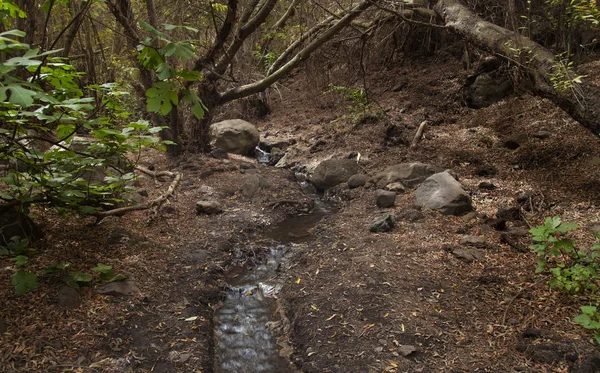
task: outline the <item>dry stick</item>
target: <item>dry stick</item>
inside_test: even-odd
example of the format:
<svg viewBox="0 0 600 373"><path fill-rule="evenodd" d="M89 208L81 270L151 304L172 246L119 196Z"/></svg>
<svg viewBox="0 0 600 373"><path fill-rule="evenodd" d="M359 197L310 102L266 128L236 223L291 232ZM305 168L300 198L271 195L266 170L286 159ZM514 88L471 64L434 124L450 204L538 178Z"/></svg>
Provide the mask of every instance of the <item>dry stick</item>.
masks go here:
<svg viewBox="0 0 600 373"><path fill-rule="evenodd" d="M426 126L427 122L426 120L424 121L422 121L418 128L418 129L411 143L410 148L412 149L416 148L423 135L425 124Z"/></svg>
<svg viewBox="0 0 600 373"><path fill-rule="evenodd" d="M179 174L168 171L152 171L142 166L137 165L135 168L143 173L144 173L154 178L156 178L162 176L167 176L172 178L177 176Z"/></svg>
<svg viewBox="0 0 600 373"><path fill-rule="evenodd" d="M174 194L176 188L183 176L181 173L177 173L173 181L170 185L166 192L157 198L146 203L139 205L132 206L128 206L107 211L100 211L95 214L97 219L96 224L100 222L104 218L108 216L115 216L113 215L121 216L127 213L132 211L143 210L151 208L155 206L159 206L167 200L171 196Z"/></svg>

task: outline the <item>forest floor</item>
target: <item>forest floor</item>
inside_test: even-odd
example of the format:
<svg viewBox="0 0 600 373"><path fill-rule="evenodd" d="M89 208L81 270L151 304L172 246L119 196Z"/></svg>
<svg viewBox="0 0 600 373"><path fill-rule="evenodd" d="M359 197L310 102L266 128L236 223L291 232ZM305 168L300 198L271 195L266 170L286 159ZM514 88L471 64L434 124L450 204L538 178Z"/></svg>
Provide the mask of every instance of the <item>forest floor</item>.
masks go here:
<svg viewBox="0 0 600 373"><path fill-rule="evenodd" d="M599 372L599 352L589 332L571 322L586 299L569 297L547 287L548 276L534 274L537 258L528 250L515 250L530 245L529 235L513 236L512 246L500 240L503 233L485 223L501 208L519 207L519 217L507 223L514 231L539 224L550 215L582 226L573 235L582 248L594 242L591 228L600 223L600 142L549 101L524 94L512 96L479 111L464 107L460 91L467 72L453 56L439 56L405 63L372 74L367 82L371 103L365 110L306 79L303 70L283 83L272 97L271 114L256 123L263 135L295 139L295 144L286 149L291 165L311 167L324 158L360 153L362 172L370 177L392 164L424 161L454 171L471 196L477 213L462 217L446 216L434 211L422 211L424 217L416 222L400 221L390 233L370 233L368 224L383 212L401 213L415 204L415 190L407 189L389 210L376 207L374 186L352 189L340 185L324 194L338 209L317 223L291 263L280 270L284 287L279 296L290 325L284 336L293 347L291 358L297 369L308 372ZM60 218L51 210L37 210L35 219L47 234L36 245L35 268L43 268L58 259L74 263L70 270L88 272L99 263L113 266L116 272L136 281L137 288L130 297L97 294L98 285L80 288L81 305L71 310L59 306L60 280L44 275L35 291L18 298L9 284L13 266L6 258L0 258L0 329L0 372L214 372L213 316L227 290L223 275L238 263L259 258L273 243L261 235L264 230L312 206L289 169L258 164L255 160L236 157L227 162L204 155L189 155L175 160L150 150L143 155L142 164L185 174L175 196L158 211L140 211L106 219L98 226L74 216ZM467 261L450 253L467 234L482 237L478 259ZM221 215L197 215L195 209L196 200L218 199L225 208ZM169 183L142 176L139 185L153 198L164 192ZM407 146L421 121L428 120L423 139L414 150ZM599 79L600 62L585 65L591 79ZM522 140L517 149L505 148L505 140L516 136ZM241 173L240 162L254 163L258 171ZM485 180L497 187L490 191L478 187ZM541 140L533 135L542 130L551 134Z"/></svg>

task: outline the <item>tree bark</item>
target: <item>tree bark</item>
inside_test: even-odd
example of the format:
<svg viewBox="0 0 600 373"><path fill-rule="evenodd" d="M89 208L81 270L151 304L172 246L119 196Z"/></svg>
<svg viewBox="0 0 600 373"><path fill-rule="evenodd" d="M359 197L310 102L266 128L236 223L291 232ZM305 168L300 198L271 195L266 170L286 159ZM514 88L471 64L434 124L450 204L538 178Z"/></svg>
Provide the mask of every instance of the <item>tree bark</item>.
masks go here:
<svg viewBox="0 0 600 373"><path fill-rule="evenodd" d="M521 63L530 71L533 85L533 93L551 100L587 129L596 135L600 136L600 87L589 83L577 84L571 89L560 91L553 86L551 78L560 62L552 52L528 38L486 21L482 19L470 10L459 0L439 0L434 9L444 20L447 27L477 47L513 61L525 61Z"/></svg>

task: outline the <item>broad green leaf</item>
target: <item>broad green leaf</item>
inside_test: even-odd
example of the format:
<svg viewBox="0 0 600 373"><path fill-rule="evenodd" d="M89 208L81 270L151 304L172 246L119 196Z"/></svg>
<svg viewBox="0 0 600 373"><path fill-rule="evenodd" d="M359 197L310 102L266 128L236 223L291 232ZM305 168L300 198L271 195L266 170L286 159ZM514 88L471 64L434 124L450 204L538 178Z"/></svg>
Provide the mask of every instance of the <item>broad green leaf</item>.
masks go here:
<svg viewBox="0 0 600 373"><path fill-rule="evenodd" d="M147 31L148 31L159 37L164 39L168 39L169 38L168 35L158 30L148 23L144 21L139 21L140 26Z"/></svg>
<svg viewBox="0 0 600 373"><path fill-rule="evenodd" d="M196 71L191 71L187 69L184 69L184 70L177 72L177 75L182 78L186 80L191 82L200 80L202 78L202 74L200 72Z"/></svg>
<svg viewBox="0 0 600 373"><path fill-rule="evenodd" d="M586 315L592 315L596 314L597 310L597 307L593 306L582 306L581 309L582 313Z"/></svg>
<svg viewBox="0 0 600 373"><path fill-rule="evenodd" d="M163 100L162 103L160 110L160 112L162 115L166 115L171 112L172 108L172 106L169 100Z"/></svg>
<svg viewBox="0 0 600 373"><path fill-rule="evenodd" d="M56 136L60 139L69 142L71 137L75 134L75 125L69 124L61 124L57 126L56 132Z"/></svg>
<svg viewBox="0 0 600 373"><path fill-rule="evenodd" d="M27 272L22 270L18 270L11 278L11 282L14 286L17 295L22 295L35 289L37 285L38 279L35 273Z"/></svg>
<svg viewBox="0 0 600 373"><path fill-rule="evenodd" d="M76 282L88 282L92 281L93 277L91 275L84 273L79 272L75 272L70 274L71 279Z"/></svg>
<svg viewBox="0 0 600 373"><path fill-rule="evenodd" d="M164 26L165 30L170 31L177 28L182 28L186 30L191 31L196 33L200 31L199 30L195 28L188 26L181 25L181 26L169 24L164 24Z"/></svg>
<svg viewBox="0 0 600 373"><path fill-rule="evenodd" d="M18 266L22 266L26 265L29 261L29 259L27 256L23 255L19 255L15 257L10 259L12 261Z"/></svg>
<svg viewBox="0 0 600 373"><path fill-rule="evenodd" d="M22 31L17 29L12 29L14 30L10 30L0 33L1 38L2 37L9 36L26 37L26 33Z"/></svg>
<svg viewBox="0 0 600 373"><path fill-rule="evenodd" d="M33 104L33 98L36 94L36 92L22 87L18 85L10 85L7 87L11 93L9 98L9 102L13 104L22 106L23 107L27 107Z"/></svg>
<svg viewBox="0 0 600 373"><path fill-rule="evenodd" d="M571 223L563 222L557 227L556 231L561 233L565 233L573 229L575 229L579 227L579 225L574 223Z"/></svg>
<svg viewBox="0 0 600 373"><path fill-rule="evenodd" d="M157 112L160 110L161 106L161 101L163 101L159 98L148 98L147 101L146 109L150 112Z"/></svg>
<svg viewBox="0 0 600 373"><path fill-rule="evenodd" d="M161 80L166 80L172 78L176 76L176 72L174 68L170 65L166 63L162 63L164 64L159 65L156 70L157 72L157 77Z"/></svg>
<svg viewBox="0 0 600 373"><path fill-rule="evenodd" d="M91 269L92 271L100 273L104 273L112 270L112 266L109 265L105 265L101 263L98 263L97 266Z"/></svg>
<svg viewBox="0 0 600 373"><path fill-rule="evenodd" d="M203 119L204 117L205 111L203 105L199 103L197 103L192 106L191 110L194 115L197 119Z"/></svg>
<svg viewBox="0 0 600 373"><path fill-rule="evenodd" d="M26 67L31 66L38 66L43 62L36 60L34 60L29 57L14 57L4 62L5 65L10 66L22 66Z"/></svg>

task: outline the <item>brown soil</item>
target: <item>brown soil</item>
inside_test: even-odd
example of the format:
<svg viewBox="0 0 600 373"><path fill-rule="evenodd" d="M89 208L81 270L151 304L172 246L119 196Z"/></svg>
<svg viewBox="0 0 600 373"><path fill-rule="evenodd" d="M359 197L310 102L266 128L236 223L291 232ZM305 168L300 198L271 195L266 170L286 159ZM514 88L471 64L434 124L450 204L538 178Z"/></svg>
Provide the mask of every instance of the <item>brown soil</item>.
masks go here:
<svg viewBox="0 0 600 373"><path fill-rule="evenodd" d="M462 219L424 210L425 218L416 222L401 221L391 233L369 233L368 224L382 212L374 203L375 188L335 187L324 195L340 207L311 230L312 238L280 273L284 283L281 300L291 325L287 338L295 348L290 358L302 372L596 372L588 358L598 352L588 332L570 321L582 300L568 297L547 288L547 277L534 274L535 257L500 241L502 233L485 224L485 217L494 217L498 208L519 207L524 218L508 225L523 226L540 224L545 217L556 215L585 227L575 234L582 247L593 240L586 226L600 222L600 142L547 100L524 95L508 98L486 109L473 110L463 107L460 91L465 74L458 60L448 57L414 62L372 74L368 82L372 102L369 116L347 108L352 104L316 86L300 72L273 94L272 113L258 124L264 134L294 137L297 142L288 151L293 164L310 166L327 157L361 153L364 174L371 175L389 165L407 161L429 162L455 171L473 199L477 214ZM212 318L226 289L222 274L236 264L257 261L269 244L259 232L312 206L289 170L257 165L259 173L241 173L239 165L252 160L235 157L228 163L202 155L188 155L174 161L154 152L145 153L143 160L158 169L185 173L175 198L158 211L141 211L93 225L74 216L60 218L48 209L35 212L47 235L36 244L35 267L41 269L57 259L72 262L74 269L87 272L98 263L112 264L117 272L136 280L140 291L129 298L96 294L97 285L81 288L82 305L73 311L56 305L60 279L45 275L35 291L20 298L10 288L11 263L2 257L0 277L1 318L7 325L7 333L0 335L0 372L213 372ZM485 237L485 247L478 248L484 259L467 262L450 254L464 233ZM206 198L222 201L226 212L212 216L197 216L194 203ZM143 176L139 186L148 190L150 199L163 193L168 184ZM386 211L399 213L415 203L414 189L397 197L396 206ZM415 150L407 146L421 120L428 119L424 138ZM521 134L523 144L514 151L503 146L504 139ZM478 188L481 181L492 181L498 188L490 191ZM550 130L551 138L540 140L532 135L539 130ZM405 346L413 346L417 350L404 358ZM391 89L402 79L404 88L396 92ZM519 237L518 244L528 246L528 237Z"/></svg>

